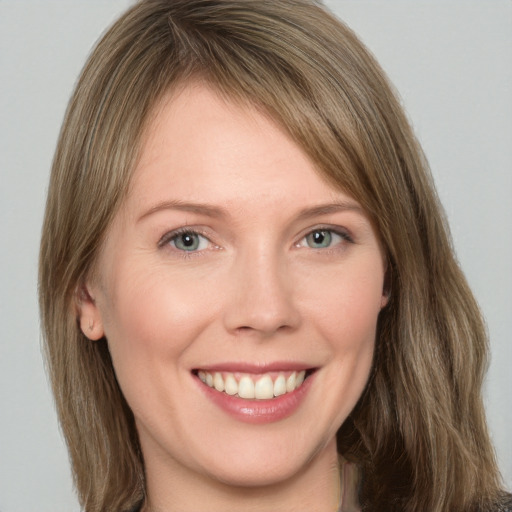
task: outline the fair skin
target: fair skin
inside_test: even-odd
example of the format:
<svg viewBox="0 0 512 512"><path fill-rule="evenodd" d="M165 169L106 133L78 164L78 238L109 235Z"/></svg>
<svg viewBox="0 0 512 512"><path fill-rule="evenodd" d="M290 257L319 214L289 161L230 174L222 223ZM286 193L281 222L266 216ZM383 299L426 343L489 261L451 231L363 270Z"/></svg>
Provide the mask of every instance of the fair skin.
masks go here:
<svg viewBox="0 0 512 512"><path fill-rule="evenodd" d="M353 198L327 184L301 149L274 122L254 108L227 101L206 87L195 83L161 102L148 129L129 193L110 228L80 310L81 327L91 340L106 336L119 384L134 414L145 463L148 499L146 511L274 511L278 502L280 511L335 511L340 494L335 434L362 394L371 367L378 314L387 301L383 293L385 265L378 239L369 218Z"/></svg>

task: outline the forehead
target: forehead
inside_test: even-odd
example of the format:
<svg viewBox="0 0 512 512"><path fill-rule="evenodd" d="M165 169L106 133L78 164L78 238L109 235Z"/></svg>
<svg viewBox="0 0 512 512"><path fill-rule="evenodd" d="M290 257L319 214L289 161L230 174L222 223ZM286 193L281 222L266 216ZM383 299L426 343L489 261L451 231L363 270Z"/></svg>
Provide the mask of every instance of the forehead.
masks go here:
<svg viewBox="0 0 512 512"><path fill-rule="evenodd" d="M267 194L283 188L288 192L287 196L306 201L316 193L335 197L341 194L322 177L315 164L278 124L256 107L228 100L209 88L195 83L162 99L157 106L145 132L139 161L134 173L131 194L144 203L150 201L165 200L172 197L184 200L204 201L210 198L226 203L232 200L249 201L257 194Z"/></svg>

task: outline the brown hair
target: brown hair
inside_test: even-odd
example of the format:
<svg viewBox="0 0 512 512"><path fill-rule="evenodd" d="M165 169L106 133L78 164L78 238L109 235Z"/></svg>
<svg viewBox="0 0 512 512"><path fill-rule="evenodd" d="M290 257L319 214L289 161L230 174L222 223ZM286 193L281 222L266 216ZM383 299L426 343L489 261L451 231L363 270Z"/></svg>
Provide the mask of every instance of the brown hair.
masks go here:
<svg viewBox="0 0 512 512"><path fill-rule="evenodd" d="M398 101L383 72L355 35L317 2L302 0L148 0L139 2L117 21L96 46L82 73L67 110L53 164L40 252L40 305L48 365L60 420L68 445L81 505L89 512L126 510L142 499L145 491L143 463L133 417L119 388L105 341L90 342L80 331L76 318L77 289L92 269L103 238L127 190L145 128L159 99L168 91L193 79L202 80L233 100L249 102L270 114L310 156L330 182L356 198L371 216L387 253L390 300L379 319L374 368L366 389L357 406L338 432L339 452L360 465L362 476L360 496L364 510L428 510L432 512L484 510L499 498L499 479L493 451L489 440L480 393L486 363L487 341L481 315L453 254L445 220L434 189L427 164Z"/></svg>

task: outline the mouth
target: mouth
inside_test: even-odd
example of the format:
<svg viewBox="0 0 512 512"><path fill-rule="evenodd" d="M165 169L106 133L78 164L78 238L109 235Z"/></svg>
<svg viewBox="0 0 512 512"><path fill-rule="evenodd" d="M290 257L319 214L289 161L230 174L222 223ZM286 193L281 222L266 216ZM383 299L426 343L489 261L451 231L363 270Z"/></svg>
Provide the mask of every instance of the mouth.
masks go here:
<svg viewBox="0 0 512 512"><path fill-rule="evenodd" d="M262 373L253 373L218 371L214 371L202 369L195 369L192 373L198 377L206 386L220 393L246 400L272 400L300 389L308 378L315 372L314 368L289 371L274 371Z"/></svg>

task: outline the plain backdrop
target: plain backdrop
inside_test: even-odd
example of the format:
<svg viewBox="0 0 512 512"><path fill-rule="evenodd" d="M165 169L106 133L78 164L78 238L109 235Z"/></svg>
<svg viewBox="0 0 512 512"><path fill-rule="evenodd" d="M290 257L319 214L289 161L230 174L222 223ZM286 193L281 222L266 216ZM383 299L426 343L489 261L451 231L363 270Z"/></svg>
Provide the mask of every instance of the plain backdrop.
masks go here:
<svg viewBox="0 0 512 512"><path fill-rule="evenodd" d="M430 162L450 222L456 251L488 322L493 358L486 383L485 396L491 431L507 487L512 488L512 280L512 4L509 0L451 1L332 1L326 3L360 35L393 80ZM79 508L73 492L66 451L58 426L41 356L36 290L38 246L49 170L59 128L72 87L93 43L110 23L131 3L126 0L93 1L89 0L0 0L0 412L0 512L77 512Z"/></svg>

